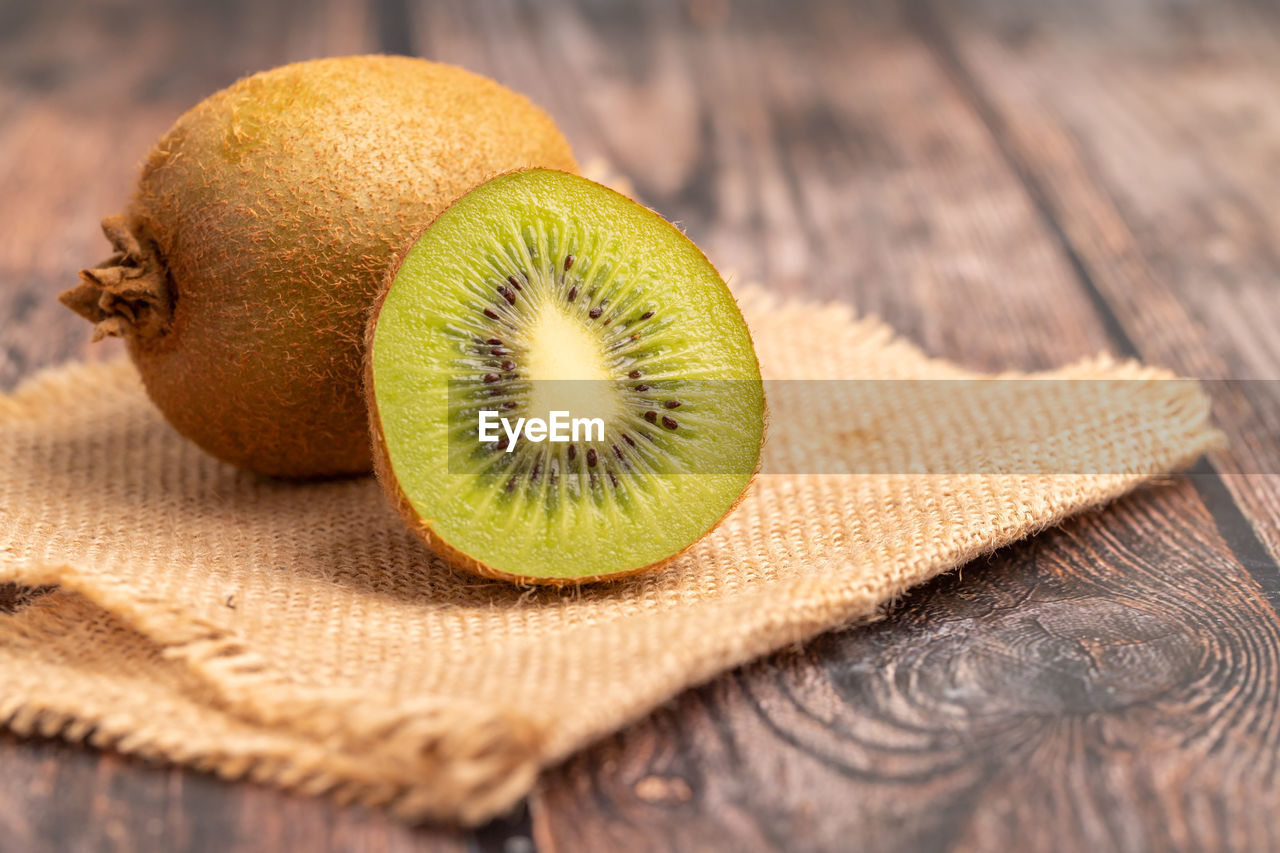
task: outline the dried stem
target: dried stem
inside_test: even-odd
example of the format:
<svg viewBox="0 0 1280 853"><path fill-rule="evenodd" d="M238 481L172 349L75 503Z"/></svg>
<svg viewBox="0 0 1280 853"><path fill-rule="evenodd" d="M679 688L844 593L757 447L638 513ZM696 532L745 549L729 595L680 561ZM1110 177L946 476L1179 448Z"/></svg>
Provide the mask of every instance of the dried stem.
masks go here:
<svg viewBox="0 0 1280 853"><path fill-rule="evenodd" d="M163 335L171 323L173 311L173 296L166 273L153 247L146 240L140 240L121 214L103 219L101 228L117 253L95 267L80 272L80 284L62 294L59 301L95 324L93 339L97 341L104 337L130 335L142 338L155 338Z"/></svg>

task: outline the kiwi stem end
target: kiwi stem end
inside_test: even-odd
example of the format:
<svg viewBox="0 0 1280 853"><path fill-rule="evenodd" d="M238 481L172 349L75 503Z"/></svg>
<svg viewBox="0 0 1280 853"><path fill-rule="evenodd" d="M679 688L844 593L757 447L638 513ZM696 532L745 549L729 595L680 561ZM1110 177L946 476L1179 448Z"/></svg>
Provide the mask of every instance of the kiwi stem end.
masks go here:
<svg viewBox="0 0 1280 853"><path fill-rule="evenodd" d="M110 336L131 336L142 339L157 338L168 330L173 315L173 297L166 274L154 248L146 240L140 240L121 214L102 220L102 229L116 253L95 267L80 271L80 284L60 295L60 302L95 325L93 341Z"/></svg>

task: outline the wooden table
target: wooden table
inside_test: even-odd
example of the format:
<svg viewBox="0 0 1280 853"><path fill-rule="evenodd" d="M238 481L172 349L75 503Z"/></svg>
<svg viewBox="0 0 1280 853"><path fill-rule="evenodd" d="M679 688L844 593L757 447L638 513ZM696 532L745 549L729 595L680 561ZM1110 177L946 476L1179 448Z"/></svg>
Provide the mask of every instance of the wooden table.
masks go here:
<svg viewBox="0 0 1280 853"><path fill-rule="evenodd" d="M0 6L0 383L10 387L35 369L71 358L104 358L118 347L87 344L88 326L54 302L81 266L107 254L96 222L121 206L146 148L184 108L243 73L306 57L374 51L405 52L462 64L523 90L554 114L584 160L603 156L632 178L645 201L682 224L722 268L790 294L845 301L882 317L931 352L983 370L1043 368L1107 350L1205 378L1275 379L1280 362L1280 6L1260 0L921 0L917 2L445 2L407 6L404 0L193 3L5 0ZM524 808L478 832L400 826L371 813L52 742L0 736L0 850L485 849L508 850L702 849L1280 849L1280 477L1280 395L1263 383L1211 386L1232 449L1177 477L917 590L885 622L830 635L723 676L546 774Z"/></svg>

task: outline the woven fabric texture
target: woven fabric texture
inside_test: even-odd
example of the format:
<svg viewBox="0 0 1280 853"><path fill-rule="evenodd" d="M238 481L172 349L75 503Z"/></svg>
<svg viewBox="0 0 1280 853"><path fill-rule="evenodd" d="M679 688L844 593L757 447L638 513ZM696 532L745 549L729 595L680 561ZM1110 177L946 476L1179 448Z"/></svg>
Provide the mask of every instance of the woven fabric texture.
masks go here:
<svg viewBox="0 0 1280 853"><path fill-rule="evenodd" d="M39 374L0 401L0 581L25 588L0 614L0 719L16 732L45 734L387 809L404 818L479 822L508 808L530 789L539 770L723 670L829 629L872 618L909 587L1194 460L1217 440L1201 390L1158 371L1102 358L1039 377L1131 379L1112 399L1071 398L1073 383L1031 383L995 404L952 393L944 403L905 395L878 407L863 383L849 383L857 429L832 429L821 450L866 459L868 474L762 473L738 508L712 534L659 573L582 589L520 588L449 571L423 551L370 478L299 485L267 480L224 466L175 434L150 404L127 361L78 364ZM925 356L874 321L856 321L844 308L775 300L754 289L739 294L767 379L964 378L971 374ZM814 436L775 413L764 471L813 471ZM1117 458L1097 474L1017 473L1063 444ZM965 471L958 459L1019 462L1006 473L894 473L896 454Z"/></svg>

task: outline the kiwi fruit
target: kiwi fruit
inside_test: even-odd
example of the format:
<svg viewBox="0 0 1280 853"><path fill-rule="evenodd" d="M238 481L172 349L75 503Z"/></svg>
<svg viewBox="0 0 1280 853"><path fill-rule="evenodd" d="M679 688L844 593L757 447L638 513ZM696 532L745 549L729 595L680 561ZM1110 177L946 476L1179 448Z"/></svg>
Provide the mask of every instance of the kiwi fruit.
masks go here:
<svg viewBox="0 0 1280 853"><path fill-rule="evenodd" d="M436 218L393 271L367 327L366 382L378 479L410 526L449 564L484 575L525 583L576 583L629 574L661 565L710 531L739 500L758 467L764 433L765 405L760 373L749 331L726 285L705 256L679 230L645 207L592 181L559 171L532 168L499 176L465 194Z"/></svg>
<svg viewBox="0 0 1280 853"><path fill-rule="evenodd" d="M288 478L365 473L372 467L362 384L363 328L389 264L433 217L469 188L498 173L532 165L577 170L569 145L549 117L527 99L491 80L452 66L403 57L359 56L297 63L250 76L206 99L181 117L151 150L127 210L102 224L116 254L81 275L81 283L61 300L96 325L95 337L122 335L152 400L178 431L217 457L252 471Z"/></svg>

